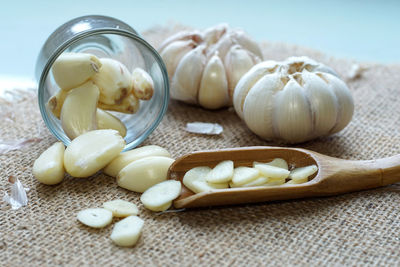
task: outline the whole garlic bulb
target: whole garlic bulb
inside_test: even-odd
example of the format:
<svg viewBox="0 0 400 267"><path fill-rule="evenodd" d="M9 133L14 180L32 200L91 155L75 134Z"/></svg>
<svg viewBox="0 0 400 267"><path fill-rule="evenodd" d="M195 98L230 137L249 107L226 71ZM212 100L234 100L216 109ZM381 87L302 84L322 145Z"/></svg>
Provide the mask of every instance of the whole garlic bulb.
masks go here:
<svg viewBox="0 0 400 267"><path fill-rule="evenodd" d="M298 143L335 133L343 129L351 120L354 109L353 99L350 91L346 85L333 70L306 57L292 57L282 62L266 61L256 65L242 77L235 88L233 100L234 107L237 113L254 133L267 140L278 140L290 143Z"/></svg>
<svg viewBox="0 0 400 267"><path fill-rule="evenodd" d="M192 104L197 104L205 108L212 109L217 109L223 107L230 106L232 102L233 91L240 77L256 64L262 61L263 56L258 44L248 37L244 31L230 28L225 24L221 24L207 29L201 32L197 31L182 31L166 39L158 49L166 65L171 85L171 98L183 101Z"/></svg>

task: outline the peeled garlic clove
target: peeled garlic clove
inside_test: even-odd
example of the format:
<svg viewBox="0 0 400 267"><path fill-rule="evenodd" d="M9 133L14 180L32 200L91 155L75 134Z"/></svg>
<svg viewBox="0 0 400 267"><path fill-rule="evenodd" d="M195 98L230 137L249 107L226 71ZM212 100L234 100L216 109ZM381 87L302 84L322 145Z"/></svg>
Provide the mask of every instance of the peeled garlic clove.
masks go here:
<svg viewBox="0 0 400 267"><path fill-rule="evenodd" d="M61 112L62 107L66 97L68 93L69 92L64 90L60 90L48 100L48 107L55 117L60 118Z"/></svg>
<svg viewBox="0 0 400 267"><path fill-rule="evenodd" d="M108 105L118 105L122 103L124 99L131 93L132 85L131 73L129 71L123 64L116 60L109 58L101 58L100 61L103 64L98 73L95 74L92 78L93 82L99 87L100 93L99 102Z"/></svg>
<svg viewBox="0 0 400 267"><path fill-rule="evenodd" d="M252 59L248 52L242 48L238 45L233 45L230 49L226 55L224 62L225 62L227 76L228 80L229 96L233 97L234 90L236 85L240 79L254 64Z"/></svg>
<svg viewBox="0 0 400 267"><path fill-rule="evenodd" d="M196 31L193 32L189 31L181 31L169 37L165 40L164 39L163 43L159 46L158 51L162 54L166 48L166 47L175 42L184 41L192 41L196 44L203 42L203 39L200 33Z"/></svg>
<svg viewBox="0 0 400 267"><path fill-rule="evenodd" d="M110 237L113 242L117 245L127 247L135 245L139 238L144 224L143 220L136 216L130 216L116 223L115 224Z"/></svg>
<svg viewBox="0 0 400 267"><path fill-rule="evenodd" d="M159 156L171 158L170 153L165 149L159 146L153 145L145 146L121 153L106 166L103 170L104 173L113 177L117 177L118 173L125 167L132 162L144 158L154 156Z"/></svg>
<svg viewBox="0 0 400 267"><path fill-rule="evenodd" d="M168 74L169 77L172 78L174 74L178 64L184 55L186 54L197 46L197 44L192 40L185 40L183 41L179 41L173 42L167 46L165 48L160 54L165 64Z"/></svg>
<svg viewBox="0 0 400 267"><path fill-rule="evenodd" d="M156 156L152 156L136 160L129 164L120 171L117 176L117 182L120 187L136 192L142 193L152 186L163 181L167 180L167 173L170 166L174 161L173 159L165 157Z"/></svg>
<svg viewBox="0 0 400 267"><path fill-rule="evenodd" d="M285 179L289 176L290 172L288 170L270 165L269 164L257 163L255 165L254 163L254 168L258 170L263 176L268 177L274 179Z"/></svg>
<svg viewBox="0 0 400 267"><path fill-rule="evenodd" d="M211 109L215 109L223 107L229 105L228 83L226 78L226 74L225 69L223 63L217 54L212 56L206 65L200 82L200 86L198 94L198 100L200 105L206 108Z"/></svg>
<svg viewBox="0 0 400 267"><path fill-rule="evenodd" d="M157 184L149 188L141 195L140 199L144 206L148 209L154 211L164 211L167 204L174 200L180 195L181 189L181 183L178 181L172 180L168 180Z"/></svg>
<svg viewBox="0 0 400 267"><path fill-rule="evenodd" d="M265 184L269 181L270 178L261 176L256 179L248 183L241 185L237 185L231 182L229 184L231 188L244 187L250 187L261 186Z"/></svg>
<svg viewBox="0 0 400 267"><path fill-rule="evenodd" d="M192 186L191 190L196 193L206 192L215 190L216 189L222 189L229 188L229 183L210 183L203 180L194 180L191 186Z"/></svg>
<svg viewBox="0 0 400 267"><path fill-rule="evenodd" d="M87 177L92 175L104 167L116 157L123 149L125 145L125 141L116 130L96 130L85 133L79 136L72 141L65 151L64 156L64 165L67 172L74 177Z"/></svg>
<svg viewBox="0 0 400 267"><path fill-rule="evenodd" d="M248 36L245 32L241 30L234 31L233 36L233 37L237 42L240 46L254 54L258 59L258 60L262 60L263 59L263 55L261 50L258 44Z"/></svg>
<svg viewBox="0 0 400 267"><path fill-rule="evenodd" d="M154 85L153 81L151 77L147 72L140 68L135 68L133 71L132 75L133 81L133 93L138 99L145 100L149 100L152 98L154 91Z"/></svg>
<svg viewBox="0 0 400 267"><path fill-rule="evenodd" d="M65 133L71 140L84 133L97 129L96 112L96 107L98 102L99 94L99 89L94 85L92 81L89 81L84 84L74 89L69 91L62 106L60 118L62 127Z"/></svg>
<svg viewBox="0 0 400 267"><path fill-rule="evenodd" d="M140 107L140 103L138 98L136 97L131 93L129 95L125 96L119 104L112 104L112 105L101 103L103 102L98 102L98 107L104 110L116 111L119 112L128 114L132 114L136 113L139 109Z"/></svg>
<svg viewBox="0 0 400 267"><path fill-rule="evenodd" d="M102 228L108 225L112 222L112 212L102 208L90 208L81 211L78 213L77 218L79 221L87 226L94 228Z"/></svg>
<svg viewBox="0 0 400 267"><path fill-rule="evenodd" d="M241 77L234 89L233 99L233 103L235 110L239 117L243 119L243 108L245 99L249 91L264 75L269 74L275 72L279 68L279 64L274 61L265 61L253 67Z"/></svg>
<svg viewBox="0 0 400 267"><path fill-rule="evenodd" d="M130 202L118 199L110 201L108 201L103 203L103 208L112 212L113 217L125 217L133 215L137 215L139 212L138 207L134 204Z"/></svg>
<svg viewBox="0 0 400 267"><path fill-rule="evenodd" d="M95 56L91 54L83 53L63 53L55 61L52 66L52 73L55 80L59 87L64 90L69 90L81 85L87 81L98 72L102 65L99 59Z"/></svg>
<svg viewBox="0 0 400 267"><path fill-rule="evenodd" d="M184 56L178 65L175 73L172 78L171 89L171 96L172 98L194 104L197 103L197 98L198 90L206 60L205 53L205 46L201 45L191 51Z"/></svg>
<svg viewBox="0 0 400 267"><path fill-rule="evenodd" d="M318 171L318 167L315 165L311 165L309 166L296 168L290 172L290 174L289 178L296 181L299 180L303 180L307 178L312 175Z"/></svg>
<svg viewBox="0 0 400 267"><path fill-rule="evenodd" d="M257 169L248 167L238 167L234 169L234 175L233 173L232 183L237 186L238 186L249 183L253 181L259 177L260 173Z"/></svg>
<svg viewBox="0 0 400 267"><path fill-rule="evenodd" d="M127 130L124 124L120 119L113 115L108 112L101 109L97 108L96 114L97 126L98 129L112 129L117 130L122 137L125 137L126 135Z"/></svg>
<svg viewBox="0 0 400 267"><path fill-rule="evenodd" d="M65 148L62 142L56 142L42 153L35 161L33 167L33 174L38 181L45 184L50 185L58 184L63 180L64 176L64 166L63 161Z"/></svg>
<svg viewBox="0 0 400 267"><path fill-rule="evenodd" d="M205 180L210 183L223 183L228 182L232 179L234 167L234 163L230 160L226 160L219 163L206 175Z"/></svg>

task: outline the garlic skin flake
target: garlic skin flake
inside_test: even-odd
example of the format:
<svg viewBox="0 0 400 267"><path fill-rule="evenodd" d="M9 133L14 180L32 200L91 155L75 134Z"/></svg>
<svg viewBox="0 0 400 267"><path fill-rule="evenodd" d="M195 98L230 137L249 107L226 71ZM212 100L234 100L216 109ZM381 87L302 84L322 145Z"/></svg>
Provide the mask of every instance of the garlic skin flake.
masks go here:
<svg viewBox="0 0 400 267"><path fill-rule="evenodd" d="M267 140L276 140L288 143L301 143L322 136L333 134L343 129L351 120L354 110L354 102L350 91L347 86L331 68L305 57L292 57L282 62L270 61L263 62L250 69L239 81L234 91L233 104L237 113L254 133Z"/></svg>
<svg viewBox="0 0 400 267"><path fill-rule="evenodd" d="M247 72L251 67L263 60L262 52L257 43L250 38L245 32L239 29L232 29L226 24L220 24L215 26L208 28L201 32L197 31L181 31L166 39L160 46L158 50L166 65L171 85L171 98L179 100L184 102L201 106L208 109L218 109L224 107L232 106L232 95L236 84L243 74Z"/></svg>

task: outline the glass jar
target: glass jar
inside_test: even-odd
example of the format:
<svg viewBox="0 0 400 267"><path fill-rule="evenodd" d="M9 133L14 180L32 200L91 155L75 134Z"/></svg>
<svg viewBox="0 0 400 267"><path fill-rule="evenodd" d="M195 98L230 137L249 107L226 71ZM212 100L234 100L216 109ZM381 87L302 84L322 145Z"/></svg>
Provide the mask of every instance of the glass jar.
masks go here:
<svg viewBox="0 0 400 267"><path fill-rule="evenodd" d="M154 81L154 95L149 101L140 101L140 110L134 114L112 113L125 124L127 131L125 138L126 144L124 151L132 149L142 143L161 121L166 111L169 99L169 85L167 72L164 64L160 56L154 48L149 44L133 29L123 22L114 18L104 16L90 15L76 18L58 27L48 38L42 47L36 62L35 73L38 84L38 99L40 111L45 124L54 136L68 146L71 141L62 129L60 120L54 116L48 107L47 102L59 89L50 70L55 60L64 52L84 52L93 54L99 57L106 57L115 59L121 62L131 71L138 66L147 71Z"/></svg>

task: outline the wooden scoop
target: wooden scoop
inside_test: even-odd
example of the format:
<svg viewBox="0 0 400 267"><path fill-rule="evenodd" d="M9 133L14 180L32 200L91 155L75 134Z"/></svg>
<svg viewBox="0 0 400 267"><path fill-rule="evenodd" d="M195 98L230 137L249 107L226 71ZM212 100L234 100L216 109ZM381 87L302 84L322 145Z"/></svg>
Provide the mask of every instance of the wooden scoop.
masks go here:
<svg viewBox="0 0 400 267"><path fill-rule="evenodd" d="M374 188L400 182L400 155L376 160L357 161L340 159L324 155L305 149L261 146L263 147L248 147L208 151L202 151L188 154L177 159L171 166L168 172L169 179L182 180L185 173L192 168L200 166L214 167L223 160L230 160L234 161L235 166L248 166L252 167L253 161L268 162L276 158L284 158L291 166L300 167L314 164L318 166L318 171L307 183L299 184L286 184L278 186L267 186L240 188L216 189L212 191L195 194L183 185L180 197L174 201L175 208L185 208L224 205L270 201L321 196L327 196Z"/></svg>

